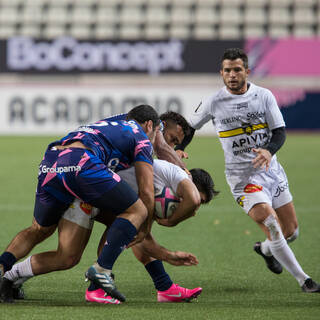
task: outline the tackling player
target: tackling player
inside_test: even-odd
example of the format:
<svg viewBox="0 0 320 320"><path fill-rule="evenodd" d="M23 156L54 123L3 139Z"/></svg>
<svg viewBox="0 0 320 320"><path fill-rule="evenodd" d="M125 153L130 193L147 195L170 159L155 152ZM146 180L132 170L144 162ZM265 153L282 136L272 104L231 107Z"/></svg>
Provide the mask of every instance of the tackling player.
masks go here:
<svg viewBox="0 0 320 320"><path fill-rule="evenodd" d="M40 165L33 221L32 226L20 232L12 241L6 250L0 257L0 278L19 259L27 255L35 245L42 241L53 233L61 217L73 201L77 198L96 207L116 214L117 218L111 226L108 234L109 240L105 245L98 259L97 263L88 269L88 276L105 288L108 293L118 299L124 301L125 297L117 290L111 275L112 267L124 247L131 243L141 242L151 228L154 206L152 142L154 142L156 132L159 128L160 120L155 110L147 105L141 105L132 109L127 116L128 121L110 121L105 119L90 125L81 127L60 140L50 144ZM135 165L139 190L139 197L115 172L125 169L131 166Z"/></svg>
<svg viewBox="0 0 320 320"><path fill-rule="evenodd" d="M0 292L6 295L7 302L12 301L12 293L13 281L18 285L27 278L44 273L70 268L79 262L89 238L93 224L93 216L98 221L110 226L116 217L110 215L98 213L98 210L76 200L73 205L65 213L59 224L59 241L58 252L52 251L33 255L27 259L15 265L5 276L6 292ZM161 189L165 186L170 187L181 200L179 206L169 219L160 219L163 225L172 226L194 215L201 203L208 203L217 193L214 189L214 184L209 174L201 169L190 170L194 183L189 178L188 174L177 166L162 160L154 160L154 186L156 190ZM180 251L171 251L159 245L149 232L144 241L132 247L133 252L139 261L144 264L147 271L151 277L158 292L158 302L174 302L189 301L201 294L202 288L188 289L175 285L165 271L162 260L174 265L196 265L198 261L194 255ZM118 300L113 299L109 296L105 296L105 292L92 282L85 295L87 301L109 304L119 304ZM136 192L138 189L134 168L133 168L118 173ZM71 256L75 257L74 264L67 265ZM100 251L105 243L105 234L101 242Z"/></svg>
<svg viewBox="0 0 320 320"><path fill-rule="evenodd" d="M181 167L182 169L187 170L185 164L181 159L187 157L186 153L179 151L175 152L174 147L182 142L185 136L190 136L190 131L191 129L188 123L184 117L178 113L173 111L167 111L160 116L160 130L157 130L154 143L153 145L156 156L160 159L168 161ZM122 120L126 119L127 114L121 114L107 118L109 121L116 120L114 121Z"/></svg>
<svg viewBox="0 0 320 320"><path fill-rule="evenodd" d="M87 238L91 235L85 235L79 241L78 245L79 249L73 250L74 247L68 244L73 243L75 237L79 239L79 233L73 230L72 232L73 225L68 221L62 219L59 223L59 229L64 230L65 234L61 232L60 243L57 251L53 251L46 253L39 254L39 263L35 262L36 258L33 258L33 264L37 274L45 273L57 270L68 269L78 263L84 249L83 244L87 242ZM180 115L174 112L170 111L161 115L161 117L163 127L163 131L157 131L156 134L157 146L156 150L159 151L169 149L167 154L171 153L171 156L167 157L173 161L177 156L173 150L174 145L181 143L185 135L189 134L189 126L185 119ZM109 121L116 121L126 119L126 113L106 119ZM21 273L28 273L31 267L27 262L21 271ZM162 151L158 155L165 158L166 153ZM62 252L58 251L62 248L67 248L69 249ZM27 260L30 264L30 256ZM181 160L175 162L180 164ZM69 212L73 212L70 209ZM3 300L7 300L5 297Z"/></svg>
<svg viewBox="0 0 320 320"><path fill-rule="evenodd" d="M171 227L195 215L196 212L201 204L208 203L218 193L214 188L214 184L210 175L203 169L191 169L192 182L189 178L187 173L180 168L166 161L158 160L154 160L154 182L155 192L161 190L165 187L170 187L180 199L180 203L172 215L167 219L157 219L158 223L164 226ZM134 253L138 260L142 263L153 280L157 293L157 298L159 302L174 302L189 301L197 297L201 292L203 288L187 289L179 286L173 282L165 271L162 260L174 265L194 265L199 263L193 255L178 251L173 252L159 245L150 233L142 242L132 247ZM86 297L87 301L93 301L103 303L103 292L95 286L92 283L86 292ZM120 173L122 178L135 190L137 189L136 180L133 167ZM101 239L100 244L105 243L105 234Z"/></svg>
<svg viewBox="0 0 320 320"><path fill-rule="evenodd" d="M257 242L254 247L255 252L263 257L271 271L277 274L282 273L282 265L294 276L304 292L320 292L320 285L315 282L304 272L287 243L296 239L298 235L298 223L286 175L275 154L281 147L285 140L285 124L283 118L273 94L267 89L257 86L247 80L250 71L246 54L240 49L227 49L222 58L220 73L223 79L225 86L200 104L195 110L189 122L193 129L191 135L185 139L178 149L184 150L185 146L191 141L194 131L201 128L205 123L212 120L224 151L226 178L234 198L249 216L255 221L268 238L263 243Z"/></svg>

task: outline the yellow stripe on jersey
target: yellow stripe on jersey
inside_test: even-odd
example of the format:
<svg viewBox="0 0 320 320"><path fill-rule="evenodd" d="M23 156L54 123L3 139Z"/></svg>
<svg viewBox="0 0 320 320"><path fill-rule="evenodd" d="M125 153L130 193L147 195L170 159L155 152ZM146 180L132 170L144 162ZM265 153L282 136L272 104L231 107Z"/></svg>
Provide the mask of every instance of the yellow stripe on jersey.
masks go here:
<svg viewBox="0 0 320 320"><path fill-rule="evenodd" d="M224 138L231 137L239 135L246 134L250 135L252 132L263 129L268 127L268 124L266 123L260 123L262 124L250 125L249 125L234 129L225 131L220 131L219 133L219 137Z"/></svg>

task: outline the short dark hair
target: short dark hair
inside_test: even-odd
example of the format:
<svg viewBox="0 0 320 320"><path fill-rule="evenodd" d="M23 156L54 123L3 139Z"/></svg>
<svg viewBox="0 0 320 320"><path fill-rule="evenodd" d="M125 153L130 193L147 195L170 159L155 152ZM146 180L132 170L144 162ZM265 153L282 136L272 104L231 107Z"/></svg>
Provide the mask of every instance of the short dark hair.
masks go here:
<svg viewBox="0 0 320 320"><path fill-rule="evenodd" d="M194 183L199 191L204 193L206 196L206 203L210 202L213 198L215 196L219 194L219 191L214 190L214 184L213 180L211 176L208 172L203 169L198 168L190 169L190 173L192 177Z"/></svg>
<svg viewBox="0 0 320 320"><path fill-rule="evenodd" d="M176 112L172 111L168 111L160 115L161 122L162 121L164 121L168 123L179 125L181 126L185 136L190 134L190 127L188 123L184 117L180 114Z"/></svg>
<svg viewBox="0 0 320 320"><path fill-rule="evenodd" d="M244 51L245 50L243 50L239 48L230 48L226 49L223 55L221 62L221 70L222 68L224 59L225 60L235 60L239 58L240 59L243 61L244 68L247 69L248 69L248 57Z"/></svg>
<svg viewBox="0 0 320 320"><path fill-rule="evenodd" d="M153 123L153 129L160 124L160 121L159 116L155 109L149 105L138 105L129 111L126 117L127 121L131 119L135 120L140 124L142 124L147 121L151 120Z"/></svg>

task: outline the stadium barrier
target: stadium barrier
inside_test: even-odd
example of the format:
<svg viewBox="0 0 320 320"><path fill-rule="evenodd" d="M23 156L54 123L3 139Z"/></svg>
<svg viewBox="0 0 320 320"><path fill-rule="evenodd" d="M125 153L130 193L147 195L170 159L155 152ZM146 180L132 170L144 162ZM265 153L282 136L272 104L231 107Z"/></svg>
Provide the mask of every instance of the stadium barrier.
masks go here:
<svg viewBox="0 0 320 320"><path fill-rule="evenodd" d="M147 103L155 107L160 114L171 109L184 115L187 119L203 98L208 96L223 85L218 74L222 52L229 47L240 47L245 49L248 54L252 81L273 91L282 110L288 129L320 129L319 119L320 115L319 107L320 87L319 81L320 67L315 62L320 54L320 39L271 39L267 38L232 41L161 40L157 41L80 40L70 37L62 37L52 40L35 39L21 36L0 41L0 92L2 99L0 110L0 134L62 134L83 124L92 122L116 114L126 112L136 104ZM211 124L207 124L199 133L204 134L215 134Z"/></svg>
<svg viewBox="0 0 320 320"><path fill-rule="evenodd" d="M33 85L8 86L0 88L0 94L2 98L2 105L0 109L0 133L5 134L61 134L74 129L80 125L90 123L112 115L126 112L134 106L143 103L151 104L160 113L170 110L176 111L188 118L191 112L196 108L203 97L209 95L214 88L210 87L189 89L185 88L164 86L158 87L125 86L77 85L62 84L49 86L39 84L39 86ZM204 134L213 134L213 126L207 126L200 132Z"/></svg>
<svg viewBox="0 0 320 320"><path fill-rule="evenodd" d="M18 85L8 85L0 87L0 94L2 98L2 104L0 110L0 134L63 134L80 126L112 115L126 112L134 106L143 103L153 105L160 114L168 110L176 111L188 118L203 98L208 96L221 87L221 83L207 84L198 83L183 84L183 79L172 81L176 84L154 84L140 83L105 85L97 83L72 85L67 83L51 84L35 83L31 85L22 84ZM288 129L319 130L320 108L318 107L320 102L320 89L315 90L303 89L282 89L271 87L271 91L275 94L284 116ZM209 135L215 134L212 124L208 123L200 130L198 134Z"/></svg>

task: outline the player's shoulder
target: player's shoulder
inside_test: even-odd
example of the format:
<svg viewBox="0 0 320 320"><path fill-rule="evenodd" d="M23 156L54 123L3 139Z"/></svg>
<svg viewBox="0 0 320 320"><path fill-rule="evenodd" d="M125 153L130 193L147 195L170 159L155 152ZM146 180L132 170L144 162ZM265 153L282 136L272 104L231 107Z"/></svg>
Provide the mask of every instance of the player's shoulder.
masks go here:
<svg viewBox="0 0 320 320"><path fill-rule="evenodd" d="M226 95L225 93L225 89L224 88L220 88L220 89L216 91L207 97L207 100L213 102L211 103L217 102L224 99Z"/></svg>
<svg viewBox="0 0 320 320"><path fill-rule="evenodd" d="M257 84L250 83L251 89L254 94L260 94L261 97L264 98L269 96L273 96L273 93L268 89L264 87L256 85Z"/></svg>
<svg viewBox="0 0 320 320"><path fill-rule="evenodd" d="M156 159L153 165L155 181L159 182L160 180L160 184L170 187L175 193L177 190L177 188L181 181L182 181L189 178L186 172L178 166L164 160L160 160Z"/></svg>
<svg viewBox="0 0 320 320"><path fill-rule="evenodd" d="M203 98L200 103L197 109L198 109L202 106L205 106L205 109L213 111L212 110L217 104L225 99L225 94L223 88L222 88Z"/></svg>
<svg viewBox="0 0 320 320"><path fill-rule="evenodd" d="M132 120L123 120L119 121L121 124L123 128L123 131L130 133L130 135L134 137L136 140L147 139L149 140L146 134L143 129L137 121L130 119Z"/></svg>
<svg viewBox="0 0 320 320"><path fill-rule="evenodd" d="M164 171L169 171L180 172L178 173L184 172L184 170L178 166L165 160L155 159L154 160L153 166L155 171L161 171L166 172Z"/></svg>
<svg viewBox="0 0 320 320"><path fill-rule="evenodd" d="M122 114L118 114L110 116L105 119L107 121L117 121L126 120L127 114L128 113L120 113Z"/></svg>
<svg viewBox="0 0 320 320"><path fill-rule="evenodd" d="M165 170L170 168L170 169L172 168L176 170L182 169L178 166L165 160L157 159L155 159L154 162L154 167Z"/></svg>

